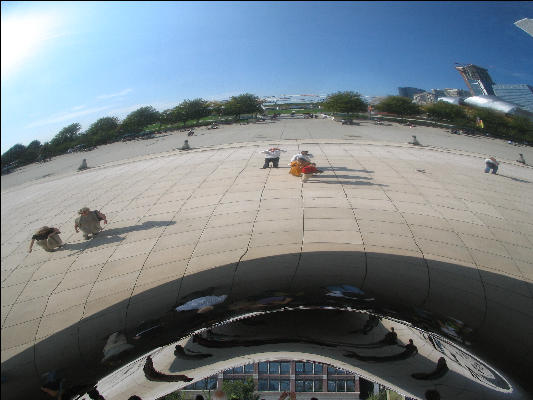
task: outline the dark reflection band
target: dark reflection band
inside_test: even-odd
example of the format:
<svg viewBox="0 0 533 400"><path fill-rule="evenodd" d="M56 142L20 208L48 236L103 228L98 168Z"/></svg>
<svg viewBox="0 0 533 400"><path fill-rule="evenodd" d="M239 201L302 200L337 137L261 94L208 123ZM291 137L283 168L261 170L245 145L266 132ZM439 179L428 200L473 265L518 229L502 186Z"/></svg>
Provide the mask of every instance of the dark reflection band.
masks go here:
<svg viewBox="0 0 533 400"><path fill-rule="evenodd" d="M353 252L315 252L267 257L209 269L161 285L138 295L36 344L36 353L74 332L78 335L80 358L77 365L57 363L56 372L64 374L73 391L84 393L95 388L103 398L120 398L151 393L148 398L156 398L240 363L284 358L315 360L349 370L403 393L422 398L428 390L453 392L453 398L522 398L524 393L520 387L531 387L525 355L531 351L531 343L523 340L533 326L531 318L517 319L513 317L514 292L508 291L508 314L494 311L491 285L472 280L464 291L465 267L451 263L433 261L426 265L418 258L394 255ZM502 287L514 287L522 282L506 276L485 272L485 279ZM502 328L520 340L509 341L498 329ZM11 359L1 365L8 371Z"/></svg>

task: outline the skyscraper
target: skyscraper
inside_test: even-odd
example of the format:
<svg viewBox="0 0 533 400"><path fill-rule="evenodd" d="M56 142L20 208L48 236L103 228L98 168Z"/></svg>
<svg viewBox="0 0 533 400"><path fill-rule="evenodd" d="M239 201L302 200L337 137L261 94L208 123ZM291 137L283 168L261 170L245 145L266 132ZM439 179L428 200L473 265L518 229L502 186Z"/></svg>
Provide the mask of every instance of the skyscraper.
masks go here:
<svg viewBox="0 0 533 400"><path fill-rule="evenodd" d="M398 90L399 96L406 97L413 99L414 95L417 94L425 92L425 90L417 88L411 87L398 87Z"/></svg>
<svg viewBox="0 0 533 400"><path fill-rule="evenodd" d="M496 96L507 102L516 104L522 109L533 113L533 87L529 85L525 84L500 84L492 86L496 95Z"/></svg>
<svg viewBox="0 0 533 400"><path fill-rule="evenodd" d="M459 65L454 68L460 73L473 96L488 95L494 95L494 90L493 92L492 86L494 83L488 73L487 69L471 64L466 65Z"/></svg>

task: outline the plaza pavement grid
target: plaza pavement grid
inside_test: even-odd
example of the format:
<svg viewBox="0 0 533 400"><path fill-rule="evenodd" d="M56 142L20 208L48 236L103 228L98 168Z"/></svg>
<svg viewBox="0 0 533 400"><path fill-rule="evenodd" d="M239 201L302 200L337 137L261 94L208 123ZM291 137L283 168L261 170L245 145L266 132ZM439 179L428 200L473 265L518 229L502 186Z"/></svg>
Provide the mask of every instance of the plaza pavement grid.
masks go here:
<svg viewBox="0 0 533 400"><path fill-rule="evenodd" d="M505 305L505 318L533 320L533 169L509 161L502 162L501 175L483 174L483 155L434 147L415 147L398 143L360 140L307 138L300 139L230 143L185 152L177 150L110 162L82 172L73 172L2 190L1 260L2 302L1 355L2 363L62 330L75 327L77 333L61 344L65 364L76 361L81 352L79 337L93 332L83 332L84 323L101 310L117 307L122 316L128 310L127 319L101 321L99 334L104 342L109 333L137 324L142 313L132 297L155 287L219 266L273 255L328 251L356 251L417 257L432 277L466 298L483 290L488 305ZM105 212L109 223L97 238L87 241L74 231L73 221L82 205ZM303 148L309 150L324 173L305 183L288 173L288 158ZM31 254L27 252L32 233L42 225L58 227L67 246L49 254L36 246ZM52 349L21 362L21 366L44 374L53 364ZM260 169L264 161L260 151L274 144L288 151L282 154L279 169ZM434 261L450 262L465 267L461 277L451 277L431 266ZM494 274L512 277L513 287L501 287L501 282L488 279ZM523 332L509 335L518 345L529 339ZM178 286L181 291L194 291L194 282ZM460 314L462 302L449 306ZM286 278L282 270L276 272L278 280ZM508 292L513 292L513 304L508 304Z"/></svg>

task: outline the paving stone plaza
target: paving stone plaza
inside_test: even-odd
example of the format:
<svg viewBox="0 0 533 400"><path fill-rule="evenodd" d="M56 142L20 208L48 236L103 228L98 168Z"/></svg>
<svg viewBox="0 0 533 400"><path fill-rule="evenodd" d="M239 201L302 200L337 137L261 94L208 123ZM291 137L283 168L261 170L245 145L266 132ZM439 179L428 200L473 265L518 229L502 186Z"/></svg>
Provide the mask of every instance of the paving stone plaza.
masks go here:
<svg viewBox="0 0 533 400"><path fill-rule="evenodd" d="M415 128L422 147L406 145L412 131L404 127L342 126L335 121L282 120L271 124L225 127L219 131L190 138L192 151L177 150L186 134L170 134L167 140L112 144L82 155L66 155L43 165L40 173L37 166L28 167L26 182L15 182L16 173L2 178L1 240L2 322L1 327L2 394L17 399L16 393L38 391L40 376L49 370L82 364L105 345L106 338L114 332L131 330L161 307L169 307L180 297L200 289L202 283L193 277L226 265L235 265L234 275L219 275L220 282L238 291L240 279L249 282L271 280L276 288L291 285L294 279L304 287L308 274L327 275L327 268L317 263L304 274L298 267L312 261L306 254L343 252L408 257L417 260L401 287L386 289L419 304L429 303L483 331L490 331L494 345L514 356L517 377L533 356L531 344L533 332L533 168L514 161L518 152L533 161L531 148L517 148L489 139L452 138L443 131L431 128ZM108 223L97 237L88 241L73 229L78 210L85 206L105 212ZM65 246L56 252L46 252L37 246L28 254L30 237L42 225L59 227ZM288 160L300 150L309 150L322 173L305 182L289 174ZM264 159L259 152L274 145L284 149L278 169L261 169ZM484 159L495 154L501 162L498 175L483 173ZM263 259L263 268L251 280L242 264ZM145 153L105 151L144 145ZM265 257L288 255L282 264L269 265ZM89 170L75 171L80 158L87 158ZM365 279L372 279L372 257L367 258ZM451 272L439 266L441 262L458 266ZM244 137L247 129L255 134L249 141ZM160 299L153 295L164 286ZM383 135L371 140L380 129Z"/></svg>

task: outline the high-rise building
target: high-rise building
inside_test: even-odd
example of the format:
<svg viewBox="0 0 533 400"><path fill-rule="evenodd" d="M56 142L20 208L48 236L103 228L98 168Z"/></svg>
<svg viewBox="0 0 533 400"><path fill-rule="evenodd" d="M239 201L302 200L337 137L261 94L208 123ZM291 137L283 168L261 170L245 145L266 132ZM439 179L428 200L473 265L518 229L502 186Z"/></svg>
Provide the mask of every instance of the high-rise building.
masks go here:
<svg viewBox="0 0 533 400"><path fill-rule="evenodd" d="M496 96L505 101L510 103L514 103L524 110L528 111L533 113L533 87L529 85L525 84L498 84L493 86L494 91Z"/></svg>
<svg viewBox="0 0 533 400"><path fill-rule="evenodd" d="M459 65L454 68L460 73L473 96L494 95L494 92L492 88L493 82L489 74L487 69L471 64L466 65Z"/></svg>
<svg viewBox="0 0 533 400"><path fill-rule="evenodd" d="M406 97L413 99L414 95L416 94L425 92L425 90L417 88L411 87L398 87L398 90L399 96Z"/></svg>
<svg viewBox="0 0 533 400"><path fill-rule="evenodd" d="M433 93L429 92L425 92L414 95L413 100L414 103L419 105L432 104L437 102L437 97L438 96Z"/></svg>
<svg viewBox="0 0 533 400"><path fill-rule="evenodd" d="M443 89L445 97L467 97L470 95L468 91L461 89L449 88L445 88L447 89Z"/></svg>
<svg viewBox="0 0 533 400"><path fill-rule="evenodd" d="M529 18L524 18L520 20L519 20L514 23L514 25L518 27L528 34L533 37L533 19Z"/></svg>

